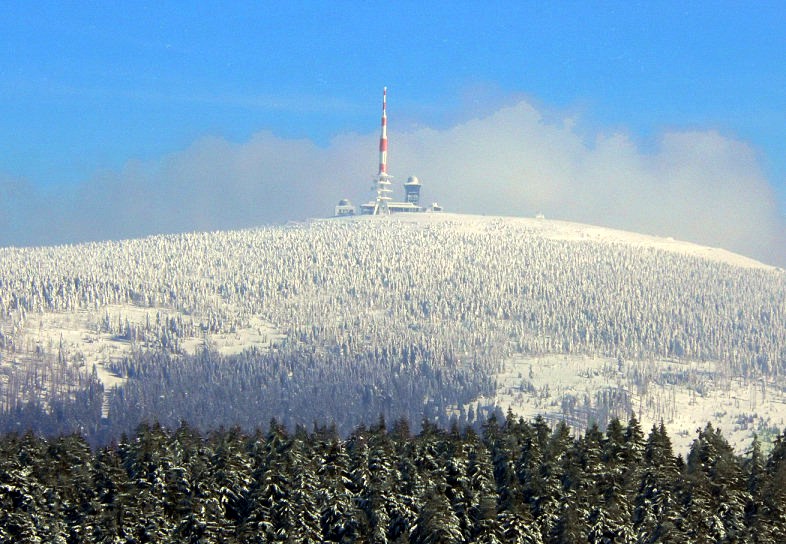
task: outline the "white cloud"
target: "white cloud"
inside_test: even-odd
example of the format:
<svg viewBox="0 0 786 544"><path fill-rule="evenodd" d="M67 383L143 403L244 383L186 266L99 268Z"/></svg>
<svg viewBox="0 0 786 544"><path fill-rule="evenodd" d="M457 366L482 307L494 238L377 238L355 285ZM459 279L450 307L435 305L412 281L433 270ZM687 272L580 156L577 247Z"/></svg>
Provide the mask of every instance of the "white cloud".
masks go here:
<svg viewBox="0 0 786 544"><path fill-rule="evenodd" d="M654 149L642 150L627 133L597 133L588 138L575 118L547 118L525 100L485 116L442 129L418 128L398 133L391 118L389 161L399 195L406 176L415 174L423 181L424 199L439 201L447 210L471 213L530 216L543 211L547 216L667 236L725 248L772 263L786 264L786 228L773 190L762 173L753 150L747 144L711 131L670 132L662 135ZM120 172L102 173L67 194L38 195L19 182L0 182L0 223L5 223L0 245L130 237L161 232L233 228L329 215L338 198L348 196L357 202L371 197L371 180L377 165L376 134L344 134L323 148L307 140L287 140L262 131L241 145L214 138L202 139L185 150L149 163L131 162Z"/></svg>
<svg viewBox="0 0 786 544"><path fill-rule="evenodd" d="M727 248L769 262L786 264L786 223L779 213L776 194L760 170L754 151L746 144L711 131L663 133L654 150L643 151L624 133L596 134L591 142L578 132L573 119L545 122L541 114L524 101L483 119L471 121L442 132L419 130L399 136L401 143L391 141L391 157L407 172L416 172L424 183L424 190L438 198L447 209L478 213L530 216L541 211L547 216L666 236ZM400 160L395 154L396 145L402 148Z"/></svg>

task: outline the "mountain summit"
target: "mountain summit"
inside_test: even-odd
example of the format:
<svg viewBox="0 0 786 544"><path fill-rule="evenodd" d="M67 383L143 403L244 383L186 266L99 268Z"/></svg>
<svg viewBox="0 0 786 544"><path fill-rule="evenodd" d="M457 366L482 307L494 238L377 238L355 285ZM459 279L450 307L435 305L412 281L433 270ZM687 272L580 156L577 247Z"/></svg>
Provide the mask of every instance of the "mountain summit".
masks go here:
<svg viewBox="0 0 786 544"><path fill-rule="evenodd" d="M319 220L301 224L236 231L158 236L134 240L53 247L0 249L0 422L7 430L29 425L45 431L80 430L100 441L149 419L175 425L183 419L203 428L237 424L254 429L274 417L287 424L333 421L342 431L378 417L469 423L497 409L567 420L578 428L634 413L646 423L663 420L671 433L689 432L710 419L741 447L754 430L765 436L784 422L783 376L786 365L786 272L720 249L585 225L547 220L427 213Z"/></svg>

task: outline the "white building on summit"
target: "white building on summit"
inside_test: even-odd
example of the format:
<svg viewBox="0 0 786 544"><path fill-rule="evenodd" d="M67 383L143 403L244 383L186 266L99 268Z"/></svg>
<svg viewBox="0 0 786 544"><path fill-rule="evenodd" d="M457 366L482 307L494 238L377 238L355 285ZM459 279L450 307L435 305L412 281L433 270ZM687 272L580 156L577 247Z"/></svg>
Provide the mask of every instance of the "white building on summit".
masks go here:
<svg viewBox="0 0 786 544"><path fill-rule="evenodd" d="M360 213L367 215L386 215L392 213L412 212L441 211L441 207L436 203L426 208L420 205L420 194L421 184L418 178L414 176L410 176L404 185L405 193L405 201L392 201L391 177L388 173L387 166L387 154L388 144L387 135L386 86L383 90L381 129L379 148L379 170L374 182L374 189L376 193L376 198L360 206ZM341 199L335 209L335 216L343 216L354 215L356 212L355 208L348 199Z"/></svg>

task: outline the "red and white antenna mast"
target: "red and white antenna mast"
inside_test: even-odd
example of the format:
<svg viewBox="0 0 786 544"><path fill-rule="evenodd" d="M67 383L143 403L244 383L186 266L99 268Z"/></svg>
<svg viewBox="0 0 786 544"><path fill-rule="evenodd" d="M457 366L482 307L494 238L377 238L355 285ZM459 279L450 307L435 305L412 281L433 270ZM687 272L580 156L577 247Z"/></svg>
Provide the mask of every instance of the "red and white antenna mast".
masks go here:
<svg viewBox="0 0 786 544"><path fill-rule="evenodd" d="M386 86L383 89L382 115L381 122L381 132L379 149L380 153L379 170L378 175L387 174L387 127L386 104Z"/></svg>
<svg viewBox="0 0 786 544"><path fill-rule="evenodd" d="M376 180L376 185L377 197L374 209L374 215L389 214L388 203L391 199L390 195L393 191L389 188L391 184L390 177L387 171L387 151L388 147L387 134L386 95L386 87L384 87L383 92L381 130L379 149L380 156L379 161L379 171Z"/></svg>

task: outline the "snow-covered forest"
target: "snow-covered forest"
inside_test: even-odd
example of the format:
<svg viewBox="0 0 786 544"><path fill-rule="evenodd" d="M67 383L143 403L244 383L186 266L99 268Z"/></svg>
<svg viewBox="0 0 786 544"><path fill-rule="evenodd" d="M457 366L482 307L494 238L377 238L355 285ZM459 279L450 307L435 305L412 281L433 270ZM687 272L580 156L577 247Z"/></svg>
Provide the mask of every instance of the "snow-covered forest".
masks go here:
<svg viewBox="0 0 786 544"><path fill-rule="evenodd" d="M622 361L715 361L717 376L786 386L786 273L705 248L550 221L420 214L416 217L360 218L237 231L159 236L144 239L57 247L0 249L0 405L3 429L38 422L48 431L78 429L96 438L131 430L145 417L176 425L184 417L200 428L237 424L252 428L274 416L287 425L334 420L343 433L381 413L390 420L405 416L418 423L423 416L446 423L452 416L469 423L481 416L471 406L473 399L495 397L495 375L513 355L570 354L610 357ZM659 376L637 371L625 377L631 395ZM91 349L103 339L127 346L125 350L108 356ZM79 333L49 326L54 320L81 319ZM693 377L686 370L661 379L689 383ZM217 339L232 337L241 349L223 350ZM40 334L47 329L60 331L56 337ZM118 379L110 390L107 375Z"/></svg>
<svg viewBox="0 0 786 544"><path fill-rule="evenodd" d="M173 429L144 424L129 438L94 451L77 434L46 440L31 434L7 434L0 438L0 542L104 543L109 542L192 542L259 543L275 542L484 543L538 544L568 542L783 542L786 537L786 435L779 435L768 455L756 441L744 456L736 455L719 431L708 425L697 433L687 457L676 456L663 425L644 430L634 416L625 424L613 419L603 433L595 425L576 437L563 421L551 427L541 417L529 422L511 416L483 420L481 434L471 428L442 430L426 422L418 436L411 436L409 424L401 419L388 428L384 420L356 429L344 440L330 427L286 429L275 421L248 435L235 427L203 433L185 424Z"/></svg>

